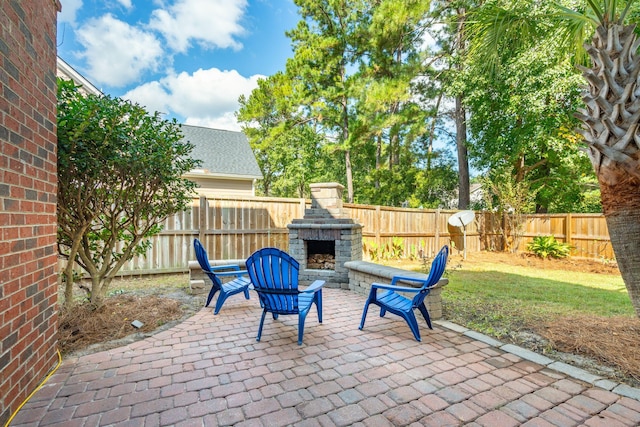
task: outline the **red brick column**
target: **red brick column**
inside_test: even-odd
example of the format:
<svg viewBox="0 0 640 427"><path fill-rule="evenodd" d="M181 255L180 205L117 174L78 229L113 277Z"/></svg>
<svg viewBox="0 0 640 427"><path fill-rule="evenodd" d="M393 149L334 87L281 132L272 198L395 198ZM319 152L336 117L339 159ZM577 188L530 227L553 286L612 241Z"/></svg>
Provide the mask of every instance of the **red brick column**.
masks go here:
<svg viewBox="0 0 640 427"><path fill-rule="evenodd" d="M56 16L61 4L56 0L3 0L0 16L0 283L0 425L4 425L19 406L57 364L57 304L56 197L57 191L56 140Z"/></svg>

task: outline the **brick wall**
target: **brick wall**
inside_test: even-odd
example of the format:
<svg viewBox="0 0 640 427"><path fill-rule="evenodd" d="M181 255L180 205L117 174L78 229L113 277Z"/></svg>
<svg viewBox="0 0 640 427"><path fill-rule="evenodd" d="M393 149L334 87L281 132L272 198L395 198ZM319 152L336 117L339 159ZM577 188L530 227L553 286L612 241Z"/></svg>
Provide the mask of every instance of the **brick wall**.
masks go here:
<svg viewBox="0 0 640 427"><path fill-rule="evenodd" d="M56 15L61 5L55 0L3 0L0 12L0 281L0 425L4 425L19 406L57 363L57 347L56 214L57 170L56 163Z"/></svg>

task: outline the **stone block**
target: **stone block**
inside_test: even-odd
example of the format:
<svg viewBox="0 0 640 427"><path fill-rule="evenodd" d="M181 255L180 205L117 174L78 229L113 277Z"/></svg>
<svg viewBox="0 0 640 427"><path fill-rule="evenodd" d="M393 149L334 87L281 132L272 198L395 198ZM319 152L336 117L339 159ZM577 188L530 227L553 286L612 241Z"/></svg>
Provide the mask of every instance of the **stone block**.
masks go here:
<svg viewBox="0 0 640 427"><path fill-rule="evenodd" d="M345 263L345 267L349 270L348 274L349 280L349 289L357 293L364 295L368 295L370 291L372 283L390 283L393 276L397 275L410 276L423 279L427 279L428 275L421 273L412 272L394 267L385 266L369 262L359 261L353 261ZM429 312L431 319L436 320L442 318L442 297L441 293L444 286L448 285L448 279L442 278L438 283L430 292L426 298L425 303ZM416 286L408 282L402 285L409 286ZM415 294L408 294L406 296L410 298Z"/></svg>

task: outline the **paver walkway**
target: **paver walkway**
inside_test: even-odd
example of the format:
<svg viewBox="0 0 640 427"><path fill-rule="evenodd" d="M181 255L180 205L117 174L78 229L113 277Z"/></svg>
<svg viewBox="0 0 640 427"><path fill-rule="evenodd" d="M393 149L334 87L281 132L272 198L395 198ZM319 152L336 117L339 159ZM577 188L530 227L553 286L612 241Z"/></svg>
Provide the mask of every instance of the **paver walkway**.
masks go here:
<svg viewBox="0 0 640 427"><path fill-rule="evenodd" d="M380 318L376 310L370 310L364 332L357 329L365 298L345 290L324 289L323 324L318 324L314 309L307 318L303 346L297 346L297 317L283 315L276 321L267 316L261 343L255 341L261 311L255 293L249 301L239 297L229 299L217 317L206 308L179 325L144 340L116 349L65 360L60 368L17 414L10 426L160 426L227 426L401 426L410 425L441 426L634 426L640 424L640 401L633 398L636 389L627 388L628 396L603 389L494 346L483 340L435 324L433 332L421 324L423 342L415 342L407 325L395 315Z"/></svg>

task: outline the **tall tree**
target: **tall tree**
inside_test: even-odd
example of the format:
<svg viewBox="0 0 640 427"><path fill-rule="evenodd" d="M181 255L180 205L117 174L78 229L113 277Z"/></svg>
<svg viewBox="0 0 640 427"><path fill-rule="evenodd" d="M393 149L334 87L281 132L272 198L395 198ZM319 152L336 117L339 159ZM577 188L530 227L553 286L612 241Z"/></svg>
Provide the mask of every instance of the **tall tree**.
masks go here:
<svg viewBox="0 0 640 427"><path fill-rule="evenodd" d="M67 266L64 271L65 285L65 305L73 302L74 264L78 265L91 277L91 288L87 289L92 303L100 306L112 280L123 265L137 255L143 255L148 247L150 238L162 230L161 224L168 216L186 209L190 205L195 184L181 177L197 166L198 162L190 158L191 144L183 142L179 126L176 122L163 120L158 113L150 115L139 105L110 96L82 95L72 81L58 80L58 246L61 255L67 259Z"/></svg>
<svg viewBox="0 0 640 427"><path fill-rule="evenodd" d="M467 144L467 114L465 106L465 97L464 93L457 93L455 96L455 112L454 116L456 125L456 146L458 157L459 176L458 201L458 209L468 209L470 204L470 179ZM461 73L463 65L462 63L466 51L464 34L465 30L465 25L466 9L463 5L459 5L456 9L456 22L455 45L458 58L455 69Z"/></svg>
<svg viewBox="0 0 640 427"><path fill-rule="evenodd" d="M553 41L549 40L537 47L520 53L501 65L500 73L496 75L487 75L482 72L484 65L469 61L464 83L467 104L471 112L469 123L471 139L470 148L476 168L490 171L489 176L502 180L502 172L510 173L516 182L528 181L527 187L536 194L534 207L537 212L548 212L552 211L571 212L581 205L585 188L582 177L590 176L595 183L595 178L588 157L578 144L579 135L573 129L579 124L573 115L581 102L580 97L582 77L568 61L560 61L555 58Z"/></svg>
<svg viewBox="0 0 640 427"><path fill-rule="evenodd" d="M538 37L553 32L561 37L556 44L570 56L581 58L583 44L588 56L588 66L579 65L588 87L583 99L584 107L577 115L582 122L581 133L600 185L602 206L606 217L612 244L621 273L636 313L640 318L640 190L640 102L638 81L640 76L640 56L638 50L640 43L635 32L637 26L629 18L638 8L638 0L587 0L574 9L559 5L553 15L542 9L537 2L515 2L507 7L496 1L489 2L473 14L474 29L470 38L474 51L499 72L500 61L519 48L534 46Z"/></svg>
<svg viewBox="0 0 640 427"><path fill-rule="evenodd" d="M399 182L410 183L410 178L425 162L421 162L425 153L418 149L425 133L429 132L428 121L431 110L417 101L419 83L417 77L424 73L426 67L422 47L425 29L428 24L429 1L410 1L387 0L372 4L370 23L363 22L359 45L359 66L354 87L360 96L356 101L359 124L363 124L358 135L361 140L375 142L375 160L367 159L368 163L364 166L366 174L360 178L366 181L373 181L374 191L367 191L370 198L368 202L379 203L384 199L387 203L398 204L408 200L415 193L416 183L397 186ZM366 153L374 153L373 147L370 148ZM388 193L393 188L392 194Z"/></svg>
<svg viewBox="0 0 640 427"><path fill-rule="evenodd" d="M454 106L450 116L455 125L455 143L458 162L458 209L468 209L470 205L470 174L468 144L468 114L466 102L467 95L463 82L467 67L467 40L465 36L466 30L467 11L475 9L477 1L472 0L436 0L431 14L443 25L435 25L432 33L436 40L440 50L438 54L442 59L442 71L438 77L442 89L448 96L453 98Z"/></svg>
<svg viewBox="0 0 640 427"><path fill-rule="evenodd" d="M241 100L242 108L239 116L262 164L265 177L265 189L269 191L285 181L284 168L275 165L295 164L286 153L305 153L304 158L322 154L315 166L327 165L318 176L335 177L339 166L344 172L339 180L347 185L348 201L370 201L380 196L387 196L391 188L395 190L393 200L405 201L412 195L415 185L396 185L397 181L405 182L410 175L409 170L421 163L422 153L414 146L429 129L426 125L428 114L416 101L415 81L424 68L420 54L425 22L429 9L429 0L404 1L394 0L348 2L343 0L296 0L302 19L295 28L287 33L292 40L294 55L287 63L286 71L264 81L249 98ZM377 190L372 192L363 187L371 183ZM355 182L362 186L356 196ZM285 146L288 142L296 145L295 149ZM293 168L287 167L286 174Z"/></svg>
<svg viewBox="0 0 640 427"><path fill-rule="evenodd" d="M336 168L323 167L326 162L325 156L322 152L323 139L313 127L313 121L307 119L296 101L297 94L293 86L296 83L281 71L267 78L259 80L258 86L248 98L241 96L239 102L241 107L237 114L239 122L244 123L243 132L247 135L262 171L264 178L259 183L259 190L263 195L281 197L287 196L308 197L308 183L319 180L337 180ZM327 177L327 171L335 173Z"/></svg>
<svg viewBox="0 0 640 427"><path fill-rule="evenodd" d="M354 189L350 141L350 135L352 111L351 96L351 80L349 68L354 62L353 40L357 20L362 2L352 2L345 0L295 0L303 19L298 23L297 27L286 34L292 39L294 57L287 62L287 73L298 76L300 85L295 87L302 89L302 101L309 113L335 142L336 149L343 153L348 201L354 202Z"/></svg>

